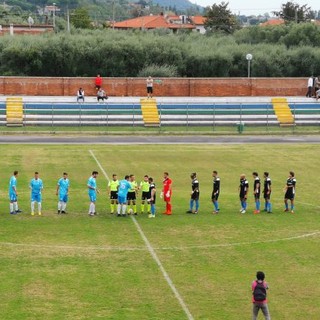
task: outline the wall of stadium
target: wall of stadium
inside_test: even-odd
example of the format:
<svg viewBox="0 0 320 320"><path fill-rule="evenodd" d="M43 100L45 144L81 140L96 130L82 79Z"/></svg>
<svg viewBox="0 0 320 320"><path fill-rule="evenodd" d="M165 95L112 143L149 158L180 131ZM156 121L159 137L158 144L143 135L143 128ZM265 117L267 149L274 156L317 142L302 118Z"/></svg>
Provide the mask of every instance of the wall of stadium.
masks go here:
<svg viewBox="0 0 320 320"><path fill-rule="evenodd" d="M154 92L155 96L188 96L192 97L202 96L206 97L213 96L219 97L234 96L304 96L306 92L307 79L303 78L160 78L154 80ZM94 78L44 77L0 77L0 95L7 95L53 96L75 96L79 86L83 88L87 96L96 94L94 86ZM146 83L144 78L103 78L103 87L109 96L146 96Z"/></svg>

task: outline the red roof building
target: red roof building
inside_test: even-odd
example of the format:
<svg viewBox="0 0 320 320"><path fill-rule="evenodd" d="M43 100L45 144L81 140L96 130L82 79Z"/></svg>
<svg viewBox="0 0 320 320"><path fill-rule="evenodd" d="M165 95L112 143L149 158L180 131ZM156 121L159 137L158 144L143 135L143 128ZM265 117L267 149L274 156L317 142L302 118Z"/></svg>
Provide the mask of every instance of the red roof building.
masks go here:
<svg viewBox="0 0 320 320"><path fill-rule="evenodd" d="M191 30L196 28L193 24L171 23L169 19L162 15L159 15L155 16L151 15L149 16L144 16L131 19L114 23L112 28L125 30L128 29L147 29L145 30L162 28L174 30L174 31L180 29L187 29Z"/></svg>

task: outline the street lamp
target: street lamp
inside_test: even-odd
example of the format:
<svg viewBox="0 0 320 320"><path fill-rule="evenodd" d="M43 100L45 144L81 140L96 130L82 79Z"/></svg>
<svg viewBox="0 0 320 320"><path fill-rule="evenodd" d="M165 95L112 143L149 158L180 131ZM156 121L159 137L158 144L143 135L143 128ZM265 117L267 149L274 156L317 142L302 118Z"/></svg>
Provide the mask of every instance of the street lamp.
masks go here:
<svg viewBox="0 0 320 320"><path fill-rule="evenodd" d="M251 62L253 58L253 55L252 54L248 54L247 53L246 58L248 62L248 78L250 78L251 74Z"/></svg>
<svg viewBox="0 0 320 320"><path fill-rule="evenodd" d="M55 30L55 17L56 3L53 3L53 27Z"/></svg>

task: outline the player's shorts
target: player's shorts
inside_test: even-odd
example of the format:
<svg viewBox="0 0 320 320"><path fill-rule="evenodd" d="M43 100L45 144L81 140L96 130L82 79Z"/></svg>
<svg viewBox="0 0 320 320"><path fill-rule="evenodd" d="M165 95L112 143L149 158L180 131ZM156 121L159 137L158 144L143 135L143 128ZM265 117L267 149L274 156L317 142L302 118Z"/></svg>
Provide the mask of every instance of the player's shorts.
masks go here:
<svg viewBox="0 0 320 320"><path fill-rule="evenodd" d="M240 193L239 196L240 200L247 199L247 195L244 193Z"/></svg>
<svg viewBox="0 0 320 320"><path fill-rule="evenodd" d="M129 201L137 200L136 199L136 192L128 192L127 199Z"/></svg>
<svg viewBox="0 0 320 320"><path fill-rule="evenodd" d="M11 192L9 194L9 198L11 202L16 202L17 201L17 197L15 193Z"/></svg>
<svg viewBox="0 0 320 320"><path fill-rule="evenodd" d="M143 191L142 194L141 199L142 201L147 200L151 198L150 192L147 192Z"/></svg>
<svg viewBox="0 0 320 320"><path fill-rule="evenodd" d="M212 192L212 196L211 197L212 201L217 201L219 197L219 195L220 193L215 194L215 192Z"/></svg>
<svg viewBox="0 0 320 320"><path fill-rule="evenodd" d="M31 202L36 202L40 203L42 200L42 195L39 193L36 194L32 193L31 194Z"/></svg>
<svg viewBox="0 0 320 320"><path fill-rule="evenodd" d="M260 198L260 193L255 193L254 195L254 199L257 200L261 199Z"/></svg>
<svg viewBox="0 0 320 320"><path fill-rule="evenodd" d="M88 195L91 202L96 202L97 196L96 198L96 193L92 194L94 193L89 193Z"/></svg>
<svg viewBox="0 0 320 320"><path fill-rule="evenodd" d="M269 200L271 196L271 193L267 194L268 193L264 193L264 199Z"/></svg>
<svg viewBox="0 0 320 320"><path fill-rule="evenodd" d="M110 194L110 199L113 200L117 200L118 198L118 192L116 191L111 191Z"/></svg>
<svg viewBox="0 0 320 320"><path fill-rule="evenodd" d="M155 194L153 200L149 199L148 200L149 203L151 204L155 204L156 202L156 196Z"/></svg>
<svg viewBox="0 0 320 320"><path fill-rule="evenodd" d="M68 195L64 193L63 194L59 194L59 201L67 203L68 201Z"/></svg>
<svg viewBox="0 0 320 320"><path fill-rule="evenodd" d="M289 192L287 191L284 198L286 199L293 200L295 196L296 195L291 192Z"/></svg>
<svg viewBox="0 0 320 320"><path fill-rule="evenodd" d="M127 197L119 196L118 194L118 203L121 204L126 204L127 202Z"/></svg>
<svg viewBox="0 0 320 320"><path fill-rule="evenodd" d="M193 192L191 195L191 199L194 200L199 200L200 193L198 192Z"/></svg>
<svg viewBox="0 0 320 320"><path fill-rule="evenodd" d="M147 87L147 93L153 93L153 87Z"/></svg>

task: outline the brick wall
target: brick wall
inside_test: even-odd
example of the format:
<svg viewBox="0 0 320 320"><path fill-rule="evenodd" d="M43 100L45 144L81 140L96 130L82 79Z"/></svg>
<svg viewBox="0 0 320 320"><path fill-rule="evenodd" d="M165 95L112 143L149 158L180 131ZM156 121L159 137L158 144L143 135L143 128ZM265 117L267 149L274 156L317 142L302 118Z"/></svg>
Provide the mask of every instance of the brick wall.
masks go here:
<svg viewBox="0 0 320 320"><path fill-rule="evenodd" d="M307 78L193 78L162 78L154 82L154 96L214 96L218 97L233 96L303 96L306 94ZM84 89L87 96L96 94L94 86L94 78L43 77L0 77L0 95L21 95L44 96L71 96L76 95L77 90L80 86ZM146 96L146 82L144 78L103 78L103 87L109 96Z"/></svg>

